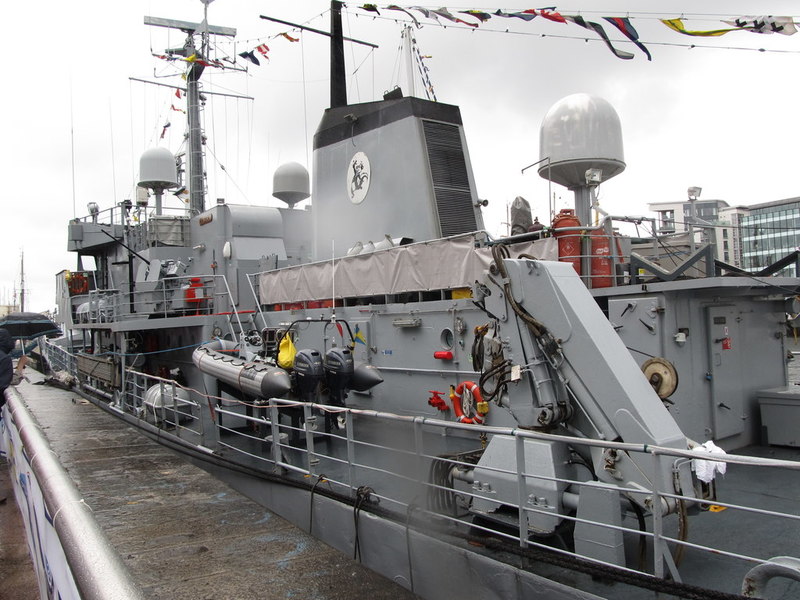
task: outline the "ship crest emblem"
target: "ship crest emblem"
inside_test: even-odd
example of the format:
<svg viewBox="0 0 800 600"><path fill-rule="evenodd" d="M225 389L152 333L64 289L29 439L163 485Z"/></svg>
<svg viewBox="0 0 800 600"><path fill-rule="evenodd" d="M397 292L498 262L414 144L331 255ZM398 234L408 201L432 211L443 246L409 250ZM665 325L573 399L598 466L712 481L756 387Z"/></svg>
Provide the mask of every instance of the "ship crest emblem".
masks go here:
<svg viewBox="0 0 800 600"><path fill-rule="evenodd" d="M371 173L369 160L366 154L362 152L357 152L351 159L349 163L347 177L348 194L350 199L353 204L360 204L365 198L369 189Z"/></svg>

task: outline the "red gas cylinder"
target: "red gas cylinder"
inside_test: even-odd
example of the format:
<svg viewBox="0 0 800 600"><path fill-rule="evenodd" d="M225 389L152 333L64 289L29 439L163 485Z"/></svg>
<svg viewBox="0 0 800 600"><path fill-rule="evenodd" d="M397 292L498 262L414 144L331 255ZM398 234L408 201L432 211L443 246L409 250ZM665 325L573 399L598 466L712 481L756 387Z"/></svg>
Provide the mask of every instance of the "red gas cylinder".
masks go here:
<svg viewBox="0 0 800 600"><path fill-rule="evenodd" d="M591 289L611 287L613 284L613 261L611 255L611 241L603 230L594 230L591 235L591 255L590 266L591 270L590 285Z"/></svg>
<svg viewBox="0 0 800 600"><path fill-rule="evenodd" d="M580 276L581 272L581 242L582 232L578 231L559 231L559 228L574 227L580 227L581 223L576 216L574 209L562 209L555 218L552 223L553 235L558 241L558 245L559 261L572 263L574 269Z"/></svg>

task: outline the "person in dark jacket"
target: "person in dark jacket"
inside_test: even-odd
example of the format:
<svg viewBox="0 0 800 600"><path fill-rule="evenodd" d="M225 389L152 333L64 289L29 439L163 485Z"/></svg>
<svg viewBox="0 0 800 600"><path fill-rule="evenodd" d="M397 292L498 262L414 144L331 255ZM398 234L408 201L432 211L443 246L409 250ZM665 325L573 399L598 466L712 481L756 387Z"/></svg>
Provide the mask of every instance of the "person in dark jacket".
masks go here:
<svg viewBox="0 0 800 600"><path fill-rule="evenodd" d="M0 328L0 410L6 402L5 393L6 388L11 384L13 376L13 364L10 354L15 345L15 341L6 329Z"/></svg>

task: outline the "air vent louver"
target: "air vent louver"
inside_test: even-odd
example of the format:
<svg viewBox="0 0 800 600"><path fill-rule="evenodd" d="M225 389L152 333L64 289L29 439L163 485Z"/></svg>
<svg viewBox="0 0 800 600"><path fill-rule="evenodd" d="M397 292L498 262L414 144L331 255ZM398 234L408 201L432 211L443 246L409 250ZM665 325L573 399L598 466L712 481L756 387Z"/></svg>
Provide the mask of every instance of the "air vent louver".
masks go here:
<svg viewBox="0 0 800 600"><path fill-rule="evenodd" d="M423 125L441 232L441 236L450 236L475 231L477 227L468 175L467 167L458 126L433 121L423 120Z"/></svg>

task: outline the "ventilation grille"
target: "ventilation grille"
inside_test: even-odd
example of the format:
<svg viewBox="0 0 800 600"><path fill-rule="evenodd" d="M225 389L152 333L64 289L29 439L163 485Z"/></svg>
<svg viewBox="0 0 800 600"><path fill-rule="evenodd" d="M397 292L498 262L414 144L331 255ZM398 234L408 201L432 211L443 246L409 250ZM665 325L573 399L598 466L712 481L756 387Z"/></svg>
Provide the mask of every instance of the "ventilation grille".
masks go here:
<svg viewBox="0 0 800 600"><path fill-rule="evenodd" d="M475 231L477 227L466 163L462 146L459 126L431 121L423 120L423 125L440 227L442 236L450 236Z"/></svg>

